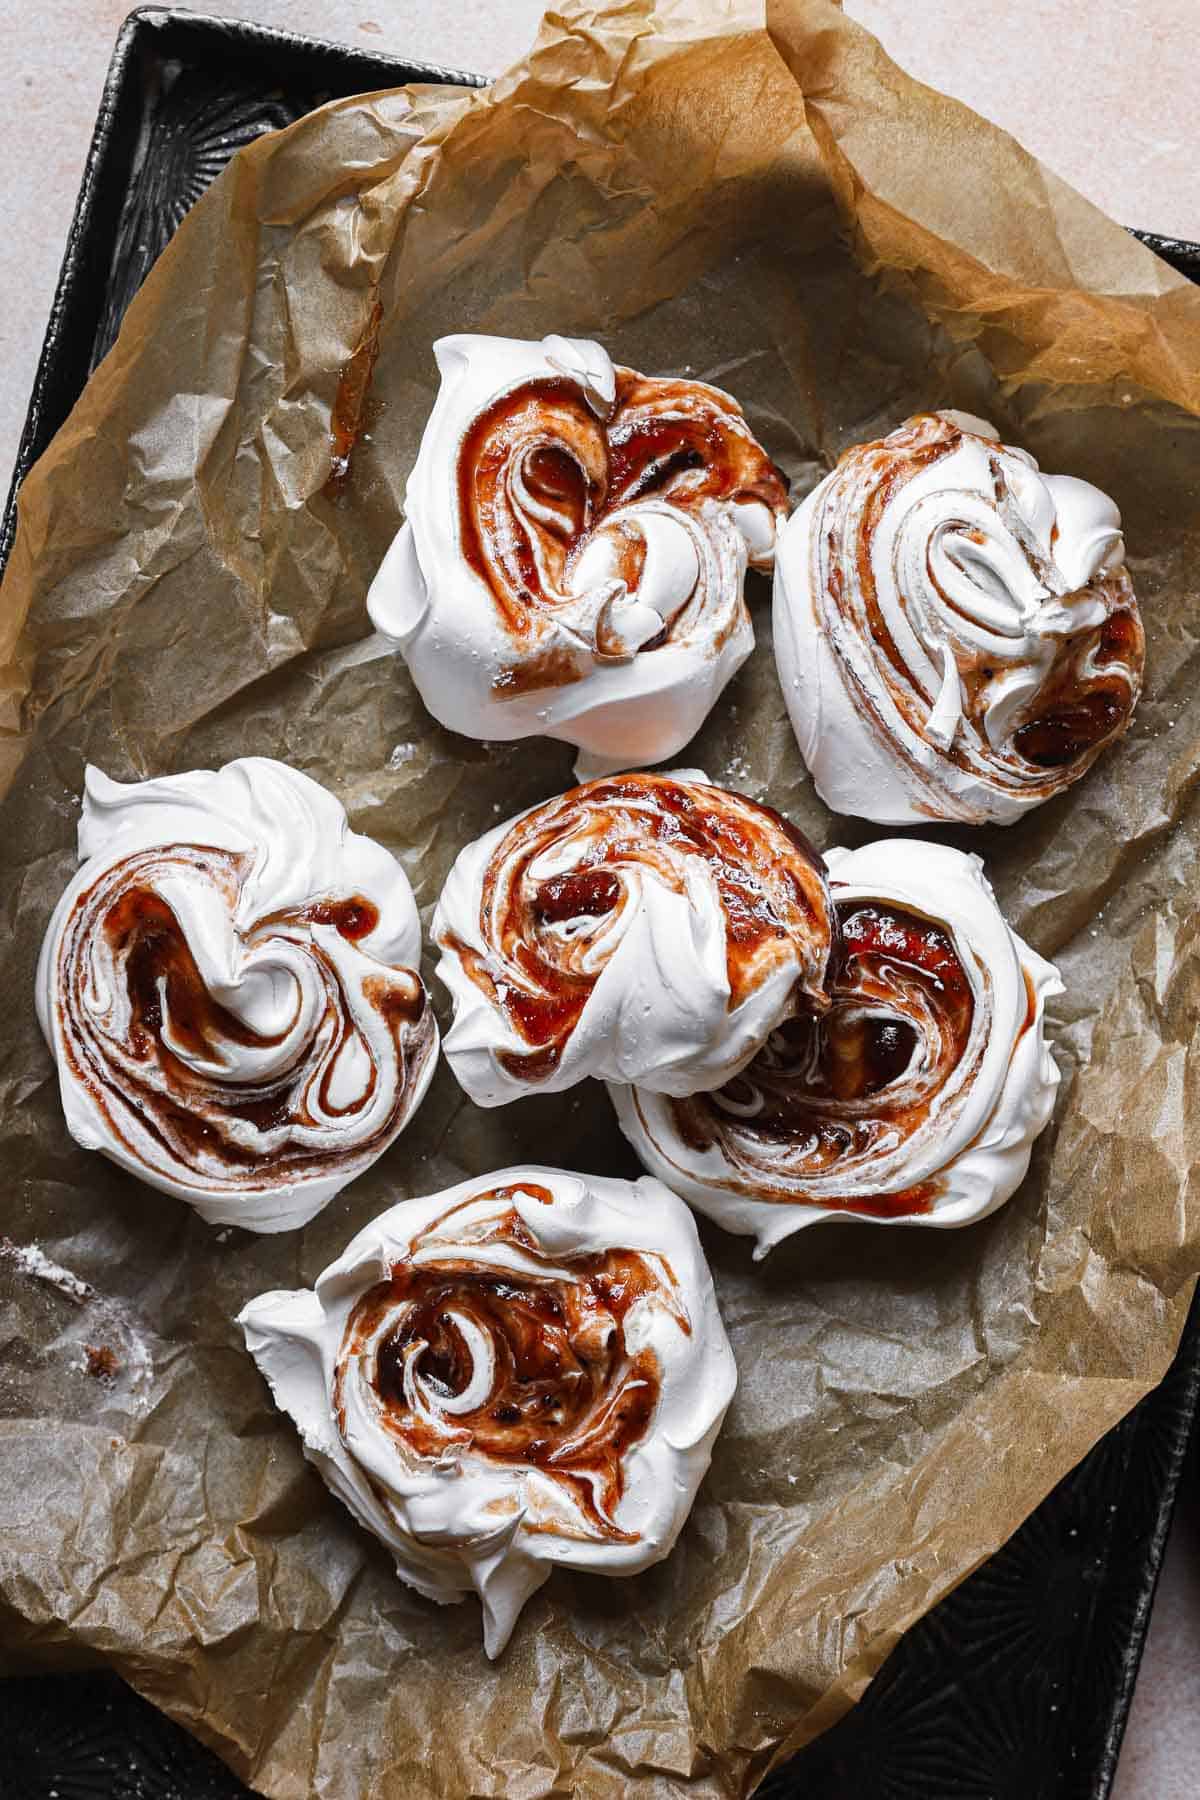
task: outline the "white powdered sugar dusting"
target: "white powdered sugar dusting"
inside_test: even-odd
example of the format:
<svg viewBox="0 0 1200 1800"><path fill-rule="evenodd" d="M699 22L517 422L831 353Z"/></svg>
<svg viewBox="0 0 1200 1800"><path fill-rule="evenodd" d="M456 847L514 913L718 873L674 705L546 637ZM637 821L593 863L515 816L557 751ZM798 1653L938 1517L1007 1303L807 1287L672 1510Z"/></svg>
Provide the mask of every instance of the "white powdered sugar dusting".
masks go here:
<svg viewBox="0 0 1200 1800"><path fill-rule="evenodd" d="M0 1255L14 1264L24 1273L53 1287L77 1305L81 1305L93 1296L94 1290L91 1285L48 1257L36 1243L19 1246L6 1237L0 1239Z"/></svg>
<svg viewBox="0 0 1200 1800"><path fill-rule="evenodd" d="M99 1294L92 1285L49 1257L36 1242L20 1246L7 1237L0 1237L0 1259L15 1267L21 1273L51 1288L78 1308L87 1308L88 1341L73 1345L77 1353L70 1365L74 1371L101 1381L106 1388L120 1386L135 1394L149 1387L153 1373L151 1351L126 1309L119 1302Z"/></svg>

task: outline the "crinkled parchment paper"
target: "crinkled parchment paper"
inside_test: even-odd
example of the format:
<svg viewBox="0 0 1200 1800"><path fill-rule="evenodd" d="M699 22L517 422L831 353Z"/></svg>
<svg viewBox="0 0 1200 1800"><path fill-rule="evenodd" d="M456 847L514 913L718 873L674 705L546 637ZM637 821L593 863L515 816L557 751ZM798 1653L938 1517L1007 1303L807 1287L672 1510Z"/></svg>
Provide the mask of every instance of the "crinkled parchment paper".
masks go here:
<svg viewBox="0 0 1200 1800"><path fill-rule="evenodd" d="M81 1304L0 1254L0 1620L8 1670L105 1658L272 1797L736 1795L851 1704L904 1629L1002 1542L1057 1480L1163 1374L1178 1338L1200 1255L1193 1175L1199 1146L1195 776L1200 745L1200 296L989 124L908 79L827 1L614 3L549 17L530 60L486 93L414 90L337 103L244 151L189 217L131 309L119 342L26 486L0 621L8 690L0 720L11 786L0 829L3 916L0 1105L5 1230L92 1284ZM934 404L981 411L1044 463L1091 478L1118 497L1149 635L1149 687L1131 734L1074 792L1006 831L955 838L982 849L1011 920L1067 977L1052 1023L1065 1083L1021 1194L986 1223L950 1235L825 1225L751 1266L748 1244L704 1231L742 1382L691 1523L668 1563L629 1582L556 1576L527 1608L506 1656L486 1664L475 1606L439 1609L410 1594L303 1462L231 1324L248 1295L310 1280L361 1224L391 1200L527 1157L632 1174L601 1089L474 1111L443 1069L413 1128L314 1225L282 1240L221 1233L70 1143L34 1018L30 983L40 933L70 869L83 761L130 778L264 752L298 764L344 798L356 827L395 847L427 907L461 843L570 779L564 747L468 743L433 725L399 665L369 635L362 597L391 534L435 382L431 339L454 330L600 335L620 360L727 384L802 494L843 448ZM800 768L771 662L765 585L753 592L760 647L684 760L784 809L822 845L871 833L826 815ZM110 1346L121 1368L109 1384L83 1373L84 1345ZM350 472L332 483L331 421Z"/></svg>

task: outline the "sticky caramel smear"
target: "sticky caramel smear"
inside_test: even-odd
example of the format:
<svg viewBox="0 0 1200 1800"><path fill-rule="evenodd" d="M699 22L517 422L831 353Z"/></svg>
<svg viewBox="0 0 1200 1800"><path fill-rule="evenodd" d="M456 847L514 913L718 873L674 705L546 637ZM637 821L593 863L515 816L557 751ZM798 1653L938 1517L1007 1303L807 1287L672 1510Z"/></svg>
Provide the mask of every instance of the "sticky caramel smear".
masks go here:
<svg viewBox="0 0 1200 1800"><path fill-rule="evenodd" d="M85 1356L85 1372L89 1377L106 1382L112 1382L116 1378L121 1366L115 1352L110 1346L86 1344L84 1348Z"/></svg>
<svg viewBox="0 0 1200 1800"><path fill-rule="evenodd" d="M373 932L379 924L379 910L373 903L359 895L340 900L324 900L313 903L303 909L298 916L306 922L332 925L349 942L358 942Z"/></svg>
<svg viewBox="0 0 1200 1800"><path fill-rule="evenodd" d="M330 429L331 472L323 490L330 499L340 499L348 482L353 453L362 432L367 399L379 350L379 336L383 313L382 303L377 298L373 303L364 334L341 372L331 412Z"/></svg>
<svg viewBox="0 0 1200 1800"><path fill-rule="evenodd" d="M898 1192L846 1201L820 1202L831 1210L838 1210L880 1220L927 1215L933 1212L936 1200L941 1190L940 1183L928 1182Z"/></svg>

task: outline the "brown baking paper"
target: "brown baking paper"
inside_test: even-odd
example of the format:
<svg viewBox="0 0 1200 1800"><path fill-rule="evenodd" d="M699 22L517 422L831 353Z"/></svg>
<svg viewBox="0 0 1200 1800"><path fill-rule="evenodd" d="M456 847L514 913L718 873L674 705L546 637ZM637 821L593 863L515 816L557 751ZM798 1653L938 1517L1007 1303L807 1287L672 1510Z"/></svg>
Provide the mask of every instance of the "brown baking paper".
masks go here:
<svg viewBox="0 0 1200 1800"><path fill-rule="evenodd" d="M823 0L712 4L613 2L549 16L530 59L486 93L415 89L334 104L242 152L188 218L131 309L118 343L26 486L2 611L8 688L0 723L12 786L4 811L0 1114L9 1254L0 1257L0 1613L8 1671L106 1659L269 1796L353 1800L448 1796L739 1794L848 1707L906 1628L989 1554L1168 1366L1200 1261L1195 1037L1200 977L1195 889L1200 708L1200 296L1000 132L895 70L871 38ZM1011 920L1066 976L1052 1019L1062 1098L1020 1195L988 1221L952 1234L827 1224L751 1265L748 1243L704 1228L741 1384L690 1524L668 1562L632 1581L554 1575L495 1666L482 1658L478 1608L420 1601L304 1465L231 1320L259 1290L307 1282L386 1203L526 1158L634 1173L599 1086L482 1113L442 1070L418 1118L386 1157L301 1234L220 1233L68 1140L30 997L38 940L70 869L84 760L127 779L263 752L296 763L342 796L357 827L395 848L427 907L463 842L571 779L563 746L466 742L432 724L400 664L369 636L363 593L392 532L435 383L431 339L457 329L601 336L619 361L725 384L802 494L846 447L936 404L982 412L1051 468L1090 477L1119 499L1149 638L1149 686L1131 733L1076 790L1004 832L949 834L982 850ZM753 588L759 647L684 760L785 810L822 845L874 835L823 811L798 761L773 670L765 583ZM30 1244L91 1286L72 1297L37 1273ZM109 1383L84 1372L89 1343L121 1365Z"/></svg>

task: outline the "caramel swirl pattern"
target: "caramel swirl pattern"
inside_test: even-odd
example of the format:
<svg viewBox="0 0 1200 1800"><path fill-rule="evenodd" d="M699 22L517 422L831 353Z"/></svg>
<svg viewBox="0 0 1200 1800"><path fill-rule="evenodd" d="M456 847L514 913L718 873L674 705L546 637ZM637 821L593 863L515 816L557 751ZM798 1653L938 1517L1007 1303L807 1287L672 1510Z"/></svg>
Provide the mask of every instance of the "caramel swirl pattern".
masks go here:
<svg viewBox="0 0 1200 1800"><path fill-rule="evenodd" d="M310 1290L262 1295L240 1315L248 1347L300 1431L306 1452L351 1511L389 1547L401 1577L433 1600L452 1601L473 1590L481 1596L487 1654L502 1650L523 1604L556 1565L612 1574L630 1574L667 1555L686 1517L736 1381L734 1364L693 1222L677 1198L655 1181L627 1183L534 1166L479 1177L439 1194L403 1202L370 1224Z"/></svg>
<svg viewBox="0 0 1200 1800"><path fill-rule="evenodd" d="M751 561L770 568L776 521L782 523L787 497L780 476L748 431L740 410L728 395L701 382L647 378L618 367L610 410L599 418L576 383L565 377L526 383L496 400L475 422L461 446L458 469L462 545L467 561L485 580L518 648L542 638L543 614L571 632L596 660L620 662L690 635L703 623L717 651L746 616L735 552L720 536L728 507L745 527ZM554 685L555 672L524 656L497 679L501 689ZM558 678L572 679L565 662Z"/></svg>
<svg viewBox="0 0 1200 1800"><path fill-rule="evenodd" d="M1042 476L1031 456L1000 443L983 422L945 413L916 416L883 440L849 451L790 522L776 561L775 648L795 732L822 797L835 809L896 824L935 819L1008 822L1076 781L1127 724L1141 688L1144 640L1115 506L1097 488L1068 476Z"/></svg>
<svg viewBox="0 0 1200 1800"><path fill-rule="evenodd" d="M822 864L805 840L775 811L692 776L635 774L597 780L532 809L466 848L453 869L434 916L433 935L444 953L438 970L455 999L455 1021L446 1041L447 1055L462 1085L480 1104L495 1104L536 1088L554 1092L591 1074L645 1082L663 1091L686 1094L721 1080L745 1063L786 1017L827 1004L823 984L831 945L832 915Z"/></svg>
<svg viewBox="0 0 1200 1800"><path fill-rule="evenodd" d="M423 1092L436 1059L437 1029L417 970L383 961L374 947L419 954L419 928L405 878L386 853L360 839L345 873L363 875L375 892L323 890L299 843L264 856L261 842L236 848L237 824L225 842L132 843L133 837L177 824L219 838L198 800L226 800L226 826L252 787L262 802L316 808L344 830L344 816L332 797L281 765L254 763L122 789L90 771L86 828L95 836L106 806L117 817L104 851L93 852L59 908L47 939L38 991L48 1037L56 1054L67 1119L81 1143L102 1149L142 1179L189 1200L211 1219L276 1230L307 1216L380 1155L405 1124ZM338 875L335 837L327 873Z"/></svg>
<svg viewBox="0 0 1200 1800"><path fill-rule="evenodd" d="M785 1201L802 1196L841 1210L886 1217L932 1211L932 1188L926 1185L889 1193L855 1193L887 1180L887 1160L903 1151L940 1099L944 1122L952 1092L960 1098L975 1076L986 1039L991 997L983 970L980 1030L973 1031L975 1000L965 971L946 933L929 921L884 905L838 907L842 952L831 986L830 1012L781 1027L745 1071L715 1093L672 1102L677 1129L691 1147L703 1150L716 1141L733 1168L765 1198Z"/></svg>
<svg viewBox="0 0 1200 1800"><path fill-rule="evenodd" d="M435 346L443 381L407 490L406 521L371 589L368 603L374 622L400 645L427 706L445 725L476 737L558 736L581 747L590 770L664 760L686 743L754 642L743 590L747 565L769 571L786 510L786 487L729 394L698 380L647 377L613 364L600 345L552 336L539 343L459 335Z"/></svg>
<svg viewBox="0 0 1200 1800"><path fill-rule="evenodd" d="M710 1093L666 1099L638 1088L612 1089L621 1123L648 1168L731 1229L756 1233L761 1252L788 1232L832 1214L906 1223L959 1224L981 1215L1006 1199L1025 1172L1033 1139L1048 1117L1058 1076L1042 1038L1044 997L1061 989L1054 970L1010 932L974 859L941 846L905 841L829 853L832 889L840 924L840 946L827 1014L785 1024L735 1079Z"/></svg>
<svg viewBox="0 0 1200 1800"><path fill-rule="evenodd" d="M638 1534L621 1529L614 1517L623 1494L625 1455L649 1430L659 1393L659 1362L650 1347L633 1350L626 1340L625 1319L636 1302L650 1300L667 1307L684 1335L691 1331L670 1270L660 1259L617 1248L558 1260L545 1257L513 1204L514 1190L500 1188L455 1208L415 1240L410 1255L362 1297L346 1324L335 1391L335 1411L345 1430L345 1382L354 1379L379 1425L415 1458L437 1458L453 1450L519 1470L536 1469L562 1489L566 1509L552 1512L555 1532L632 1543ZM531 1182L521 1189L528 1202L553 1206L553 1193ZM508 1251L499 1267L488 1259L499 1245Z"/></svg>

